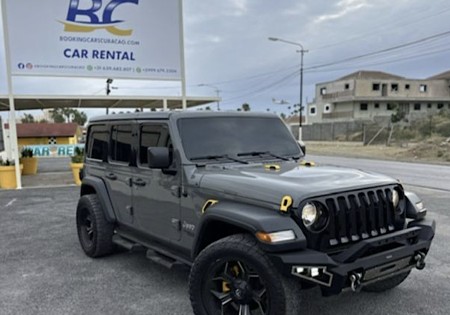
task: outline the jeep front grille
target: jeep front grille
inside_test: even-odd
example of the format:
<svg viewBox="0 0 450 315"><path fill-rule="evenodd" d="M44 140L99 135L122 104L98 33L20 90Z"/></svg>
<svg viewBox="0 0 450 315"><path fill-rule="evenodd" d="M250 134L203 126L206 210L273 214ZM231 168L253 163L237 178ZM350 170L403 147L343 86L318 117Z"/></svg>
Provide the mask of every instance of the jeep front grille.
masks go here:
<svg viewBox="0 0 450 315"><path fill-rule="evenodd" d="M342 195L332 198L326 198L325 202L330 214L328 227L330 238L328 243L332 246L353 242L386 233L395 230L395 212L391 203L392 195L391 189L387 188L359 192Z"/></svg>
<svg viewBox="0 0 450 315"><path fill-rule="evenodd" d="M385 234L402 228L405 221L404 200L404 196L401 189L396 184L384 187L347 192L309 199L301 203L299 210L308 202L319 203L326 207L329 216L327 225L320 231L311 231L302 224L300 211L298 212L297 219L306 235L308 240L308 246L315 249L335 251L342 247L361 240ZM397 189L400 193L400 202L399 209L402 211L396 211L393 206L392 201L392 190Z"/></svg>

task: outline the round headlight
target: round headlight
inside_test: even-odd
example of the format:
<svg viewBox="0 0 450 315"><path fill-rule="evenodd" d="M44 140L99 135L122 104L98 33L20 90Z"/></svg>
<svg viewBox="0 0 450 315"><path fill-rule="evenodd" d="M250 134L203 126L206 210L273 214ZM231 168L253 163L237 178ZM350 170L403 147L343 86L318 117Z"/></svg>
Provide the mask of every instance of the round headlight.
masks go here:
<svg viewBox="0 0 450 315"><path fill-rule="evenodd" d="M399 195L398 191L394 189L393 192L392 197L392 201L394 208L398 208L397 207L399 203Z"/></svg>
<svg viewBox="0 0 450 315"><path fill-rule="evenodd" d="M311 226L318 220L319 214L319 213L315 205L313 204L308 203L303 207L301 216L304 224L306 227L310 227Z"/></svg>

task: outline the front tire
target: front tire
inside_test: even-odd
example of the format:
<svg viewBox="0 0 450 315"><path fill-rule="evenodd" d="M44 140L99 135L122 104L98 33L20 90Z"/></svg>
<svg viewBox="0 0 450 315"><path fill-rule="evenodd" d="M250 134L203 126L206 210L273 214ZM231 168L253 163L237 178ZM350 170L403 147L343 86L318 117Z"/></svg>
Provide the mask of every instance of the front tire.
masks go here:
<svg viewBox="0 0 450 315"><path fill-rule="evenodd" d="M300 283L280 274L264 252L260 249L256 240L248 234L237 234L225 238L213 243L201 252L195 261L190 273L189 282L190 297L193 310L195 315L229 315L233 314L282 315L298 314Z"/></svg>
<svg viewBox="0 0 450 315"><path fill-rule="evenodd" d="M363 290L369 292L374 292L378 293L386 291L394 288L401 284L409 275L411 271L406 271L408 272L402 273L400 274L387 279L376 282L367 286L363 287Z"/></svg>
<svg viewBox="0 0 450 315"><path fill-rule="evenodd" d="M82 196L78 202L76 218L77 229L79 241L82 248L86 255L94 258L104 256L112 253L114 247L112 241L115 226L106 220L103 210L96 194Z"/></svg>

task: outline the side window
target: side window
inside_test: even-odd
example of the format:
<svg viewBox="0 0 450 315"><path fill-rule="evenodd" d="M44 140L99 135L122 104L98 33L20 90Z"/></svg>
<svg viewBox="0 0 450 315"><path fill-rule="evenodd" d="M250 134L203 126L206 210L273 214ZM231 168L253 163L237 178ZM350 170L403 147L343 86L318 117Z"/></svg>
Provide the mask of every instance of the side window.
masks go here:
<svg viewBox="0 0 450 315"><path fill-rule="evenodd" d="M117 125L112 127L111 138L111 149L110 156L112 161L120 162L125 163L129 163L132 149L132 129L131 125Z"/></svg>
<svg viewBox="0 0 450 315"><path fill-rule="evenodd" d="M104 161L107 155L108 147L108 131L106 125L98 125L90 127L86 154L88 158Z"/></svg>
<svg viewBox="0 0 450 315"><path fill-rule="evenodd" d="M157 147L162 134L163 128L161 125L145 125L140 127L140 132L139 155L139 164L148 164L147 149L149 147Z"/></svg>

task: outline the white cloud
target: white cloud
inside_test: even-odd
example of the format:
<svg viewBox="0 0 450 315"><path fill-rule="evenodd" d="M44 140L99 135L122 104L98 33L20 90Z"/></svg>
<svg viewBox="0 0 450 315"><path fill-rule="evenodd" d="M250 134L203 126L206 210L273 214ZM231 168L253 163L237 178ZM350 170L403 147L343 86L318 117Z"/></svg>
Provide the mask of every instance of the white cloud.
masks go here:
<svg viewBox="0 0 450 315"><path fill-rule="evenodd" d="M233 9L233 15L239 16L244 15L247 13L248 9L248 1L246 0L231 0L231 4Z"/></svg>
<svg viewBox="0 0 450 315"><path fill-rule="evenodd" d="M324 22L329 20L333 20L341 18L353 12L365 7L369 6L368 1L366 0L342 0L337 3L336 7L338 8L338 11L333 13L325 14L318 16L314 21L315 23L319 23Z"/></svg>

